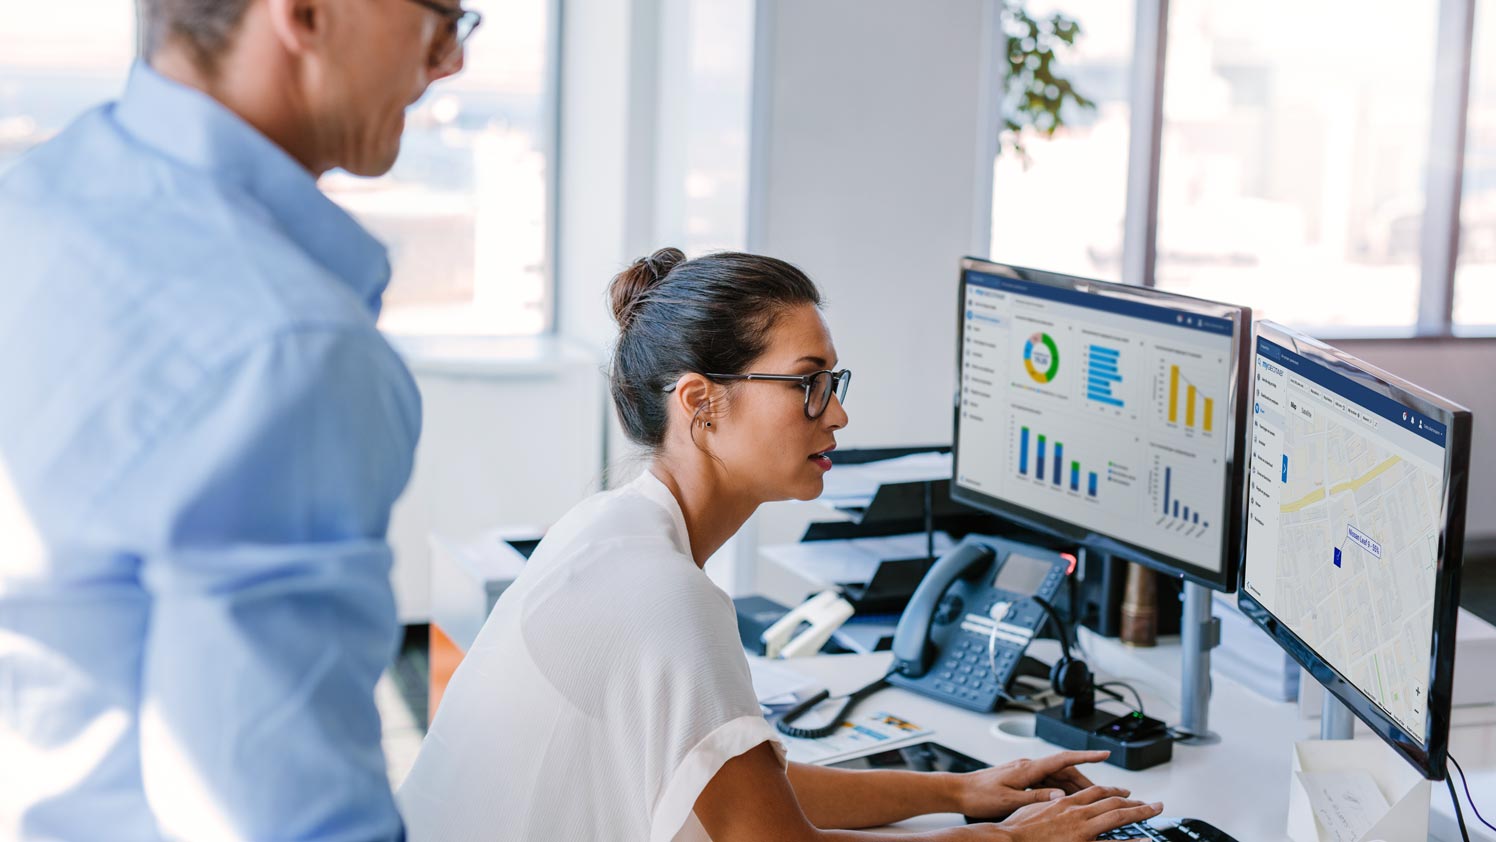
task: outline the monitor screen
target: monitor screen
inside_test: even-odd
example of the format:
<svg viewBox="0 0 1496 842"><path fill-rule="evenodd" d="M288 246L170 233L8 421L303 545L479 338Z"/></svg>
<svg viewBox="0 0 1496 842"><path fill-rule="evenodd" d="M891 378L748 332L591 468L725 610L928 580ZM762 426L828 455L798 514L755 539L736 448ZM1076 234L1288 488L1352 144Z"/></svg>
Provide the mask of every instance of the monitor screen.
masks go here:
<svg viewBox="0 0 1496 842"><path fill-rule="evenodd" d="M1435 679L1435 640L1442 610L1454 611L1440 573L1449 513L1452 438L1449 413L1359 381L1349 360L1302 354L1303 342L1266 323L1257 339L1253 362L1254 394L1245 557L1242 576L1243 602L1250 600L1260 621L1265 611L1305 659L1323 665L1367 703L1362 717L1380 721L1386 732L1426 749L1434 735L1430 709Z"/></svg>
<svg viewBox="0 0 1496 842"><path fill-rule="evenodd" d="M1236 399L1241 390L1242 325L1250 321L1242 309L1153 291L968 260L962 278L954 495L961 500L1224 590L1234 588L1235 554L1239 552L1241 423Z"/></svg>

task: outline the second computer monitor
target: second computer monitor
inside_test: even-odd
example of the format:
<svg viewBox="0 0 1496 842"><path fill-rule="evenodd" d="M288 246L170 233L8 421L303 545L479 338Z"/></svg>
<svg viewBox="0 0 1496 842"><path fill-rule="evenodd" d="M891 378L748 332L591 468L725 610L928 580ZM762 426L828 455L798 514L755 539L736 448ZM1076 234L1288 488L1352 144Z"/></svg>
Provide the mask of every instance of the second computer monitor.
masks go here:
<svg viewBox="0 0 1496 842"><path fill-rule="evenodd" d="M1471 423L1469 411L1292 330L1265 321L1258 326L1249 500L1241 607L1314 676L1428 778L1442 779L1447 742Z"/></svg>
<svg viewBox="0 0 1496 842"><path fill-rule="evenodd" d="M1233 590L1240 552L1244 438L1245 359L1251 320L1247 308L968 258L962 261L953 498L1080 543L1223 591Z"/></svg>

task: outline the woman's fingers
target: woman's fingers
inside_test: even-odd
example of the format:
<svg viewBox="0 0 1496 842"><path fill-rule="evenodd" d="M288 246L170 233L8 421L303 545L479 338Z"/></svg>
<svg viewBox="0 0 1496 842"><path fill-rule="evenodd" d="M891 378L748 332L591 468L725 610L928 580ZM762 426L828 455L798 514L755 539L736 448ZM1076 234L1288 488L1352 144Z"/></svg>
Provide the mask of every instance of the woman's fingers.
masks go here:
<svg viewBox="0 0 1496 842"><path fill-rule="evenodd" d="M1151 804L1140 804L1129 802L1137 806L1129 806L1113 809L1090 818L1085 825L1088 838L1093 838L1103 833L1134 822L1139 822L1157 816L1162 812L1163 806L1161 802L1155 802Z"/></svg>
<svg viewBox="0 0 1496 842"><path fill-rule="evenodd" d="M1091 786L1071 795L1067 796L1065 800L1072 804L1080 805L1091 804L1107 798L1123 798L1130 794L1128 790L1117 787L1101 786Z"/></svg>
<svg viewBox="0 0 1496 842"><path fill-rule="evenodd" d="M1029 761L1028 770L1037 781L1071 768L1079 764L1102 762L1109 757L1110 751L1065 751Z"/></svg>

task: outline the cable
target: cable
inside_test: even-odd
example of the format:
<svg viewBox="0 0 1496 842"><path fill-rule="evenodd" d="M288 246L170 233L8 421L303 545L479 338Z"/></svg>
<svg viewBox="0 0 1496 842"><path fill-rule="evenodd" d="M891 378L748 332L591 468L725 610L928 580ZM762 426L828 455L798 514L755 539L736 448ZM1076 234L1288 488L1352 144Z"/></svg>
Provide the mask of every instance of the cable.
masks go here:
<svg viewBox="0 0 1496 842"><path fill-rule="evenodd" d="M888 686L888 674L846 696L843 705L828 723L810 728L793 727L791 723L830 697L830 691L825 689L789 709L776 723L776 727L779 732L789 737L807 739L818 739L828 736L836 731L852 708L867 696Z"/></svg>
<svg viewBox="0 0 1496 842"><path fill-rule="evenodd" d="M1468 834L1456 792L1454 788L1452 775L1446 774L1446 783L1448 787L1463 842L1470 842L1470 838Z"/></svg>
<svg viewBox="0 0 1496 842"><path fill-rule="evenodd" d="M1129 684L1123 681L1110 681L1095 685L1096 689L1125 704L1126 700L1118 694L1107 689L1108 687L1117 686L1123 687L1132 693L1133 697L1136 702L1136 710L1139 714L1146 715L1144 704L1138 691Z"/></svg>
<svg viewBox="0 0 1496 842"><path fill-rule="evenodd" d="M1477 819L1487 827L1496 830L1496 826L1494 826L1482 816L1471 795L1466 775L1457 760L1451 755L1446 755L1458 772L1467 798ZM1458 816L1460 809L1456 798L1455 808ZM1461 822L1463 827L1463 820L1461 816Z"/></svg>

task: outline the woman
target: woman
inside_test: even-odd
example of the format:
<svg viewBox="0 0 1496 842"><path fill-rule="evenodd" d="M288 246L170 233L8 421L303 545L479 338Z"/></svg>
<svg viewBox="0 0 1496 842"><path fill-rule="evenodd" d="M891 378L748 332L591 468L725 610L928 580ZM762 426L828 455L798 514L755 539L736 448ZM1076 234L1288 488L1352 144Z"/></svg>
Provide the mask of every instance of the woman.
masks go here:
<svg viewBox="0 0 1496 842"><path fill-rule="evenodd" d="M1105 759L1103 752L1072 752L964 775L844 770L785 763L784 751L757 706L730 599L710 582L701 567L764 501L818 497L838 430L848 422L841 401L848 383L819 310L820 294L803 272L779 260L743 254L718 254L687 261L679 250L664 248L621 273L611 283L612 307L620 329L611 375L611 392L624 429L653 459L636 481L582 502L551 529L513 586L505 592L453 678L400 798L412 840L817 840L861 839L867 835L837 828L873 827L928 812L960 812L1004 821L923 834L926 839L1089 840L1108 829L1156 815L1161 807L1125 800L1125 791L1092 785L1073 765Z"/></svg>

